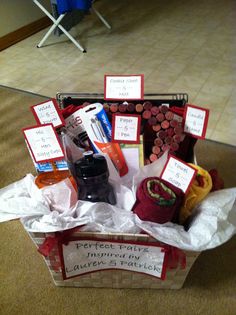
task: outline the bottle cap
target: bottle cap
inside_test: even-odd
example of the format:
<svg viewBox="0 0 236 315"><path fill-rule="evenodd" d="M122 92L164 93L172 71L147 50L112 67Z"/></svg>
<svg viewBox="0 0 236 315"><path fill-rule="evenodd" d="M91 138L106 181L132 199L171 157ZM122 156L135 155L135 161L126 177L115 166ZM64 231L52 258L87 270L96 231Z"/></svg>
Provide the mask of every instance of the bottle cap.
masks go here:
<svg viewBox="0 0 236 315"><path fill-rule="evenodd" d="M105 157L101 155L95 154L94 155L92 151L88 151L83 153L84 157L75 162L75 168L76 176L80 178L97 176L105 173L109 170L108 169L107 163Z"/></svg>

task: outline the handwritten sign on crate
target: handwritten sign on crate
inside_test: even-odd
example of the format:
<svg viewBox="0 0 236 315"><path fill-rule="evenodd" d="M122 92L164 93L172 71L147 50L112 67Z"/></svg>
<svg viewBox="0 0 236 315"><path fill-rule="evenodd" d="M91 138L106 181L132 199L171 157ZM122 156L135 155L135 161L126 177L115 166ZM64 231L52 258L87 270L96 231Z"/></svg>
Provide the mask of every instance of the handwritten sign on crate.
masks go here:
<svg viewBox="0 0 236 315"><path fill-rule="evenodd" d="M165 278L165 251L164 247L159 246L154 243L133 243L127 242L100 240L83 239L75 241L71 241L66 245L62 244L60 250L63 269L63 279L66 279L93 272L98 271L114 269L131 271L146 274L163 279Z"/></svg>

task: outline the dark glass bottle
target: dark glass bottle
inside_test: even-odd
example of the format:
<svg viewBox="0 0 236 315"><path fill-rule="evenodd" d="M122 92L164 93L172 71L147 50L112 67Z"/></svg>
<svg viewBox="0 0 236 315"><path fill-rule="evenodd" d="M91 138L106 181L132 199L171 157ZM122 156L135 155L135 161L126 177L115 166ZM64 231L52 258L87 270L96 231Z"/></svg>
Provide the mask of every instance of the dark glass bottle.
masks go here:
<svg viewBox="0 0 236 315"><path fill-rule="evenodd" d="M109 173L107 163L105 157L101 155L96 154L94 155L92 151L88 151L84 153L84 157L75 162L75 168L76 178L78 186L78 197L80 200L84 200L92 202L105 202L115 206L116 203L116 198L112 187L108 181Z"/></svg>

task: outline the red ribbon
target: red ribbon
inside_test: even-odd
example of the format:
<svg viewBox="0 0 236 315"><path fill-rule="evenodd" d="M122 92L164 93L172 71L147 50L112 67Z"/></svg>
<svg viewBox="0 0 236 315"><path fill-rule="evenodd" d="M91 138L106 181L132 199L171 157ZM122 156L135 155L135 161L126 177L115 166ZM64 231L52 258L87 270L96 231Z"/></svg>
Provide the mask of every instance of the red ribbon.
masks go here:
<svg viewBox="0 0 236 315"><path fill-rule="evenodd" d="M180 264L181 269L185 269L186 267L186 256L184 252L178 248L168 245L167 246L167 268L170 269L176 269Z"/></svg>
<svg viewBox="0 0 236 315"><path fill-rule="evenodd" d="M52 266L53 270L57 272L61 270L61 265L59 261L56 261L55 257L52 251L59 243L65 244L66 245L69 241L74 232L79 230L79 228L76 228L72 229L60 232L56 232L54 237L50 236L45 238L44 243L39 246L38 251L40 253L44 256L49 258L51 266ZM160 246L164 246L167 257L167 269L175 269L180 265L181 269L185 269L186 267L186 257L185 253L181 250L175 247L161 243Z"/></svg>

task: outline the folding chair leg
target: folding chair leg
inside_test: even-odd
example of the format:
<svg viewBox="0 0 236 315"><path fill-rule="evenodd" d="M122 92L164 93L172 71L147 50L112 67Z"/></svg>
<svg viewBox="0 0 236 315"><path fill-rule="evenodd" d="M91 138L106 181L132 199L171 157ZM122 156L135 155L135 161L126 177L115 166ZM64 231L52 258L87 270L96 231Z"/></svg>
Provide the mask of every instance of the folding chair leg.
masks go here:
<svg viewBox="0 0 236 315"><path fill-rule="evenodd" d="M46 34L44 36L40 42L37 46L39 48L40 48L50 35L58 25L65 15L66 14L61 14L63 15L60 15L58 19L57 19L55 24L53 24Z"/></svg>
<svg viewBox="0 0 236 315"><path fill-rule="evenodd" d="M111 29L111 26L110 25L99 12L99 11L92 6L91 8L92 10L98 17L108 29Z"/></svg>
<svg viewBox="0 0 236 315"><path fill-rule="evenodd" d="M49 30L44 37L40 42L37 47L41 47L42 45L52 32L56 27L59 27L64 34L74 43L76 47L80 49L81 51L85 53L86 51L79 43L79 42L74 39L66 30L64 27L59 24L65 15L65 14L60 15L58 19L56 20L37 0L33 0L34 3L50 18L54 24Z"/></svg>

